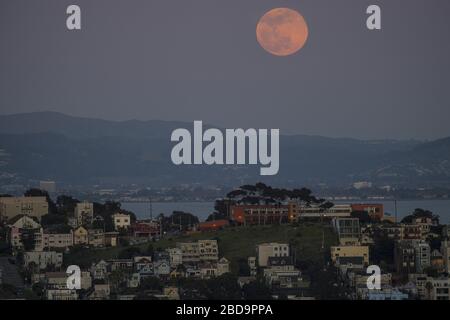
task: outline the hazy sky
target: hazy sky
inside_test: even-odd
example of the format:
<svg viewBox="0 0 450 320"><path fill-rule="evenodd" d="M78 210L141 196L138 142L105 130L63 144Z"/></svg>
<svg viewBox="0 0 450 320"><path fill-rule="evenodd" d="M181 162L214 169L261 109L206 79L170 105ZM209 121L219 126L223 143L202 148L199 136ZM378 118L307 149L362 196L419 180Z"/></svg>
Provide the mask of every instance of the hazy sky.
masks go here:
<svg viewBox="0 0 450 320"><path fill-rule="evenodd" d="M48 110L57 111L73 115L118 120L135 119L200 120L226 128L245 127L280 128L282 133L316 134L335 137L376 138L435 138L450 136L450 1L444 0L138 0L0 0L0 114ZM309 39L301 51L289 57L276 57L263 50L256 41L255 29L258 19L267 11L276 7L289 7L301 12L309 26ZM370 31L365 28L366 9L372 3L382 7L382 31ZM66 30L66 6L77 3L82 9L82 31Z"/></svg>

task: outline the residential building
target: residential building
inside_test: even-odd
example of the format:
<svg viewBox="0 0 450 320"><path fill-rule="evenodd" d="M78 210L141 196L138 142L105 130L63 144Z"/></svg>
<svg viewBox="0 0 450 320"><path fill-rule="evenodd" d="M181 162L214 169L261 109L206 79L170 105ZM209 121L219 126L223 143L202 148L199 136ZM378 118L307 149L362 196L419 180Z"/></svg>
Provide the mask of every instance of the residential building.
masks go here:
<svg viewBox="0 0 450 320"><path fill-rule="evenodd" d="M111 291L110 286L109 284L96 284L92 287L94 288L89 292L87 296L89 300L104 300L109 299Z"/></svg>
<svg viewBox="0 0 450 320"><path fill-rule="evenodd" d="M322 218L331 219L335 217L350 217L352 212L352 208L350 204L337 204L329 208L323 208L318 205L306 206L302 206L298 208L297 215L299 219L306 218Z"/></svg>
<svg viewBox="0 0 450 320"><path fill-rule="evenodd" d="M363 287L367 288L367 281L370 275L366 273L366 270L364 270L360 272L351 272L348 274L349 278L349 282L350 286L356 288ZM392 274L390 273L382 273L380 276L380 283L381 287L385 287L393 285L392 284Z"/></svg>
<svg viewBox="0 0 450 320"><path fill-rule="evenodd" d="M286 257L290 256L290 251L289 244L277 243L264 243L257 246L257 256L258 266L263 267L267 267L268 265L268 261L270 257Z"/></svg>
<svg viewBox="0 0 450 320"><path fill-rule="evenodd" d="M217 240L198 240L199 256L200 261L211 262L217 262L218 260L218 252L219 252Z"/></svg>
<svg viewBox="0 0 450 320"><path fill-rule="evenodd" d="M160 277L168 277L170 273L171 269L170 266L169 261L165 260L158 260L153 263L153 271L155 276Z"/></svg>
<svg viewBox="0 0 450 320"><path fill-rule="evenodd" d="M444 271L449 274L450 274L450 242L447 240L441 242L441 251L443 262Z"/></svg>
<svg viewBox="0 0 450 320"><path fill-rule="evenodd" d="M105 241L105 246L109 247L113 247L117 246L118 242L118 238L119 234L118 232L106 232L104 233Z"/></svg>
<svg viewBox="0 0 450 320"><path fill-rule="evenodd" d="M128 277L127 282L127 287L130 288L135 288L139 287L141 279L139 273L133 273Z"/></svg>
<svg viewBox="0 0 450 320"><path fill-rule="evenodd" d="M179 248L169 248L165 251L167 251L169 255L169 259L170 265L173 269L174 268L183 263L183 254L181 249Z"/></svg>
<svg viewBox="0 0 450 320"><path fill-rule="evenodd" d="M186 272L185 273L186 277L191 278L201 278L202 274L200 270L197 266L190 266L186 268Z"/></svg>
<svg viewBox="0 0 450 320"><path fill-rule="evenodd" d="M398 289L397 288L387 287L388 288L383 288L380 290L368 290L366 299L369 300L408 300L410 296L406 293L402 292Z"/></svg>
<svg viewBox="0 0 450 320"><path fill-rule="evenodd" d="M374 244L374 234L375 228L369 225L370 226L367 226L361 227L361 239L360 243L363 245L370 245Z"/></svg>
<svg viewBox="0 0 450 320"><path fill-rule="evenodd" d="M87 202L81 202L76 204L74 215L76 219L77 222L77 226L91 226L93 221L94 213L93 203Z"/></svg>
<svg viewBox="0 0 450 320"><path fill-rule="evenodd" d="M359 222L359 218L333 218L332 225L335 231L338 235L340 245L356 245L360 243L361 235L361 231Z"/></svg>
<svg viewBox="0 0 450 320"><path fill-rule="evenodd" d="M407 240L409 239L413 240L416 239L421 240L419 239L424 239L426 235L423 230L423 226L416 224L404 224L402 225L403 231L403 239Z"/></svg>
<svg viewBox="0 0 450 320"><path fill-rule="evenodd" d="M127 229L130 227L131 223L131 216L127 214L119 213L117 213L112 216L114 227L116 231L122 229Z"/></svg>
<svg viewBox="0 0 450 320"><path fill-rule="evenodd" d="M142 269L149 266L152 267L153 265L151 256L137 256L133 258L134 262L134 269L139 272Z"/></svg>
<svg viewBox="0 0 450 320"><path fill-rule="evenodd" d="M209 279L217 276L217 265L210 263L204 263L199 266L199 268L202 280L203 279Z"/></svg>
<svg viewBox="0 0 450 320"><path fill-rule="evenodd" d="M446 224L448 225L443 225L442 232L442 236L443 236L445 240L450 240L450 224Z"/></svg>
<svg viewBox="0 0 450 320"><path fill-rule="evenodd" d="M250 276L256 276L257 272L257 268L256 257L248 257L248 264L250 271Z"/></svg>
<svg viewBox="0 0 450 320"><path fill-rule="evenodd" d="M346 277L349 273L356 272L360 272L364 271L367 265L364 261L364 257L362 256L340 256L342 257L337 257L335 264L339 269L341 276Z"/></svg>
<svg viewBox="0 0 450 320"><path fill-rule="evenodd" d="M62 249L67 248L73 246L73 241L74 239L72 230L66 233L62 233L56 230L52 230L46 229L48 230L44 230L43 239L44 237L44 246L45 248L54 249Z"/></svg>
<svg viewBox="0 0 450 320"><path fill-rule="evenodd" d="M77 290L65 289L46 289L45 292L45 296L47 300L60 300L64 301L71 300L78 300L78 295L76 291Z"/></svg>
<svg viewBox="0 0 450 320"><path fill-rule="evenodd" d="M67 289L68 274L64 272L46 272L43 280L46 288L57 289ZM80 277L80 289L87 290L92 286L92 280L90 272L82 271Z"/></svg>
<svg viewBox="0 0 450 320"><path fill-rule="evenodd" d="M226 273L229 273L230 271L230 264L229 260L228 260L224 257L222 257L217 263L217 276L220 276Z"/></svg>
<svg viewBox="0 0 450 320"><path fill-rule="evenodd" d="M437 272L443 272L445 267L443 256L436 248L431 254L431 260L430 258L431 266L435 269L439 271Z"/></svg>
<svg viewBox="0 0 450 320"><path fill-rule="evenodd" d="M37 222L37 218L27 216L23 215L18 215L8 221L7 223L9 231L8 234L8 241L14 250L24 249L24 242L26 242L26 246L25 250L31 251L32 250L41 251L44 249L43 232L41 225Z"/></svg>
<svg viewBox="0 0 450 320"><path fill-rule="evenodd" d="M411 241L405 241L401 240L396 242L394 252L394 261L396 272L401 275L407 275L410 273L415 273L416 269L416 255L414 247Z"/></svg>
<svg viewBox="0 0 450 320"><path fill-rule="evenodd" d="M361 246L352 245L348 246L332 246L331 249L331 258L334 264L335 263L337 262L338 258L345 257L362 257L365 265L369 265L369 247L367 246Z"/></svg>
<svg viewBox="0 0 450 320"><path fill-rule="evenodd" d="M417 273L421 273L427 268L431 265L431 250L430 246L426 241L422 240L412 240L412 243L415 251L416 259L415 258L416 271Z"/></svg>
<svg viewBox="0 0 450 320"><path fill-rule="evenodd" d="M395 225L383 226L381 229L383 233L387 238L395 240L420 240L425 238L424 234L420 225L412 224L397 224Z"/></svg>
<svg viewBox="0 0 450 320"><path fill-rule="evenodd" d="M354 203L356 204L351 204L352 211L355 212L366 212L369 216L370 218L374 220L381 221L384 219L384 208L383 204L370 204L360 203L358 204Z"/></svg>
<svg viewBox="0 0 450 320"><path fill-rule="evenodd" d="M164 287L163 290L163 295L169 300L180 300L180 298L179 291L177 287L173 287L172 286L168 287Z"/></svg>
<svg viewBox="0 0 450 320"><path fill-rule="evenodd" d="M122 270L127 272L131 272L133 270L133 266L134 264L132 259L112 259L107 261L108 265L109 263L110 269L111 271Z"/></svg>
<svg viewBox="0 0 450 320"><path fill-rule="evenodd" d="M88 242L89 246L96 247L104 247L105 245L105 234L103 230L101 229L89 229L88 232Z"/></svg>
<svg viewBox="0 0 450 320"><path fill-rule="evenodd" d="M97 263L93 263L90 270L92 278L95 280L105 280L107 277L108 273L109 265L106 261L102 260L101 260Z"/></svg>
<svg viewBox="0 0 450 320"><path fill-rule="evenodd" d="M79 227L73 231L73 241L74 245L88 245L89 243L88 230L81 226Z"/></svg>
<svg viewBox="0 0 450 320"><path fill-rule="evenodd" d="M63 254L58 252L52 251L32 251L30 252L24 252L24 266L29 267L33 266L39 270L43 270L49 267L61 268L63 261Z"/></svg>
<svg viewBox="0 0 450 320"><path fill-rule="evenodd" d="M416 285L417 293L417 297L420 299L427 299L429 296L428 289L430 285L426 284L432 279L425 274L418 274L412 273L408 275L408 280Z"/></svg>
<svg viewBox="0 0 450 320"><path fill-rule="evenodd" d="M427 290L429 290L429 298L432 300L450 300L450 277L446 276L448 277L442 277L438 278L430 279L429 283L430 281L431 286L427 286Z"/></svg>
<svg viewBox="0 0 450 320"><path fill-rule="evenodd" d="M136 221L135 223L131 224L131 229L134 237L141 238L150 238L158 236L160 233L160 229L159 222L151 220L152 221Z"/></svg>
<svg viewBox="0 0 450 320"><path fill-rule="evenodd" d="M198 242L185 242L183 243L177 243L177 248L181 249L182 255L182 260L184 264L195 263L199 262L200 261L200 257L199 246Z"/></svg>
<svg viewBox="0 0 450 320"><path fill-rule="evenodd" d="M294 259L290 256L283 256L279 257L269 257L267 266L264 270L264 277L266 281L267 285L269 285L273 293L273 294L277 296L281 294L294 297L300 295L302 287L304 287L300 271L294 267Z"/></svg>
<svg viewBox="0 0 450 320"><path fill-rule="evenodd" d="M42 216L48 214L48 203L46 197L0 197L0 221L6 221L17 216L22 215L26 215L32 217L38 218L40 220Z"/></svg>
<svg viewBox="0 0 450 320"><path fill-rule="evenodd" d="M389 239L394 240L402 240L404 237L403 233L404 229L401 225L397 224L391 224L387 225L381 226L380 230L383 236Z"/></svg>

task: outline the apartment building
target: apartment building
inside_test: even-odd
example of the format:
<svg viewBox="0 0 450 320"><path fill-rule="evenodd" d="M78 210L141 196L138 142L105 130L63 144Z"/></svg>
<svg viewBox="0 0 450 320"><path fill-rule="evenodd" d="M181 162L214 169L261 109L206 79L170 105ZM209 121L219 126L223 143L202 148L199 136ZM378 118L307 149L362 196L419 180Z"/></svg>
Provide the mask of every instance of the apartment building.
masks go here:
<svg viewBox="0 0 450 320"><path fill-rule="evenodd" d="M218 256L219 252L217 240L198 240L198 244L199 254L200 261L211 262L217 262L218 260Z"/></svg>
<svg viewBox="0 0 450 320"><path fill-rule="evenodd" d="M38 218L40 220L42 216L48 214L48 203L46 197L0 197L0 221L6 221L17 216L21 215L25 215Z"/></svg>
<svg viewBox="0 0 450 320"><path fill-rule="evenodd" d="M402 224L398 225L384 226L381 229L383 233L387 238L395 240L414 240L414 239L418 240L425 239L426 234L423 230L422 226L414 224Z"/></svg>
<svg viewBox="0 0 450 320"><path fill-rule="evenodd" d="M411 241L400 240L396 242L394 252L394 262L396 271L398 274L407 275L411 273L415 273L416 269L416 255L414 247Z"/></svg>
<svg viewBox="0 0 450 320"><path fill-rule="evenodd" d="M182 256L182 262L185 263L210 262L217 262L219 250L218 249L218 244L216 240L198 240L197 242L193 242L177 243L177 248L181 250Z"/></svg>
<svg viewBox="0 0 450 320"><path fill-rule="evenodd" d="M333 218L332 225L335 231L338 235L340 245L350 245L359 244L361 237L361 230L358 218Z"/></svg>
<svg viewBox="0 0 450 320"><path fill-rule="evenodd" d="M43 278L43 280L47 288L56 289L67 289L67 284L68 274L64 272L46 272ZM89 289L92 285L92 278L90 272L82 271L80 275L80 281L81 289L85 290Z"/></svg>
<svg viewBox="0 0 450 320"><path fill-rule="evenodd" d="M52 251L33 251L29 252L24 252L24 266L29 267L33 265L40 270L43 270L50 266L54 266L56 268L61 268L63 261L63 254L58 252Z"/></svg>
<svg viewBox="0 0 450 320"><path fill-rule="evenodd" d="M421 273L427 268L431 265L431 249L429 243L424 240L412 240L412 244L414 248L416 257L415 261L416 267L416 271L417 273Z"/></svg>
<svg viewBox="0 0 450 320"><path fill-rule="evenodd" d="M181 249L182 255L182 259L183 263L188 263L186 264L192 263L196 263L200 261L199 252L199 244L196 242L185 242L183 243L177 243L177 248Z"/></svg>
<svg viewBox="0 0 450 320"><path fill-rule="evenodd" d="M81 226L79 227L73 231L73 244L76 245L86 245L89 243L88 232L84 227Z"/></svg>
<svg viewBox="0 0 450 320"><path fill-rule="evenodd" d="M77 226L88 226L92 225L93 220L94 216L94 212L93 203L87 202L81 202L76 204L74 215L77 223Z"/></svg>
<svg viewBox="0 0 450 320"><path fill-rule="evenodd" d="M89 246L96 247L104 247L105 245L105 234L103 230L101 229L89 229L88 232L88 242Z"/></svg>
<svg viewBox="0 0 450 320"><path fill-rule="evenodd" d="M268 261L270 257L286 257L290 256L290 251L289 244L277 243L264 243L257 246L257 257L258 265L261 267L267 267L268 265Z"/></svg>
<svg viewBox="0 0 450 320"><path fill-rule="evenodd" d="M366 212L369 216L371 219L381 221L384 219L384 208L383 204L370 204L361 203L357 204L351 204L352 211L355 212Z"/></svg>
<svg viewBox="0 0 450 320"><path fill-rule="evenodd" d="M42 251L44 247L43 238L43 231L40 224L36 220L38 218L33 218L26 216L20 215L13 218L8 221L8 240L12 248L16 250L23 249L24 245L25 239L29 240L27 244L32 246L32 248L24 248L27 250L33 250Z"/></svg>
<svg viewBox="0 0 450 320"><path fill-rule="evenodd" d="M217 275L219 276L230 272L230 264L229 260L224 257L222 257L217 263Z"/></svg>
<svg viewBox="0 0 450 320"><path fill-rule="evenodd" d="M369 263L369 247L367 246L350 245L348 246L333 246L330 248L331 252L331 258L332 262L336 264L336 262L340 259L338 258L349 257L360 257L363 259L363 263L366 265L370 264Z"/></svg>
<svg viewBox="0 0 450 320"><path fill-rule="evenodd" d="M429 285L426 284L432 279L425 274L412 273L408 275L408 280L413 283L416 287L417 293L417 297L420 299L427 299L428 297Z"/></svg>
<svg viewBox="0 0 450 320"><path fill-rule="evenodd" d="M183 254L181 249L179 248L169 248L165 250L168 252L169 256L169 261L172 268L177 267L177 266L182 264L183 262Z"/></svg>
<svg viewBox="0 0 450 320"><path fill-rule="evenodd" d="M442 277L440 278L434 278L429 281L431 284L431 288L429 298L432 300L450 300L450 277Z"/></svg>
<svg viewBox="0 0 450 320"><path fill-rule="evenodd" d="M441 243L441 251L443 262L443 264L445 272L450 274L450 242L446 240Z"/></svg>
<svg viewBox="0 0 450 320"><path fill-rule="evenodd" d="M264 277L267 284L271 289L274 295L278 296L281 294L288 296L294 297L300 294L301 289L303 283L300 270L296 269L294 265L294 258L290 257L269 257L268 262L268 266L264 270Z"/></svg>
<svg viewBox="0 0 450 320"><path fill-rule="evenodd" d="M448 225L443 225L442 231L442 235L446 240L450 240L450 224L446 224Z"/></svg>
<svg viewBox="0 0 450 320"><path fill-rule="evenodd" d="M71 231L64 233L48 230L44 230L43 239L45 248L53 249L60 248L67 248L73 246L73 232Z"/></svg>
<svg viewBox="0 0 450 320"><path fill-rule="evenodd" d="M112 216L113 220L114 227L116 231L122 229L126 229L130 227L131 223L131 219L130 215L121 213L117 213Z"/></svg>

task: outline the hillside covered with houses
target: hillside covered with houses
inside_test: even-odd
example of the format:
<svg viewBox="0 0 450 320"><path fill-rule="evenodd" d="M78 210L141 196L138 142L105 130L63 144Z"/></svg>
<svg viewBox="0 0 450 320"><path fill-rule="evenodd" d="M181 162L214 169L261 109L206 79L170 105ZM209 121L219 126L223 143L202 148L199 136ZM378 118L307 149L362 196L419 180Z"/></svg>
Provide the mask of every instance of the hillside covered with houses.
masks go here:
<svg viewBox="0 0 450 320"><path fill-rule="evenodd" d="M415 299L448 300L450 283L449 273L450 261L449 226L439 224L439 216L419 208L399 222L384 212L383 206L376 204L334 204L314 196L306 188L290 190L273 188L263 184L243 186L230 192L222 199L216 200L216 211L203 223L187 212L174 212L169 216L161 215L152 219L140 220L131 212L122 209L119 202L98 203L78 200L66 195L60 195L54 200L44 191L33 189L26 191L23 197L0 196L0 297L4 299L22 298L55 300L106 299L348 299L393 300ZM368 286L368 266L380 269L379 286L375 291ZM73 289L68 282L73 274L67 270L74 266L79 267L79 286Z"/></svg>

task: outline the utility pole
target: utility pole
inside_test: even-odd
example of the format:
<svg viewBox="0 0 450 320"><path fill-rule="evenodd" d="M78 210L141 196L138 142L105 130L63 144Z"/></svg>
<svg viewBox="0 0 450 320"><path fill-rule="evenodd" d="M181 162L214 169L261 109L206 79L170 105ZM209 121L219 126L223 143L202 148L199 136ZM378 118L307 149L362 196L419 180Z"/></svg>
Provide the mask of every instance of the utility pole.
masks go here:
<svg viewBox="0 0 450 320"><path fill-rule="evenodd" d="M149 198L149 209L150 219L152 222L153 218L152 205L152 200L150 196Z"/></svg>
<svg viewBox="0 0 450 320"><path fill-rule="evenodd" d="M398 223L398 221L397 218L398 220L397 213L397 201L398 200L394 199L395 214L395 222Z"/></svg>

